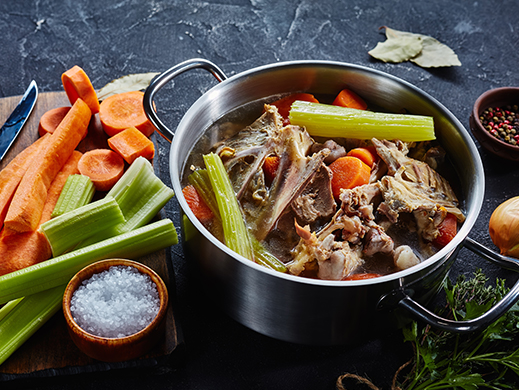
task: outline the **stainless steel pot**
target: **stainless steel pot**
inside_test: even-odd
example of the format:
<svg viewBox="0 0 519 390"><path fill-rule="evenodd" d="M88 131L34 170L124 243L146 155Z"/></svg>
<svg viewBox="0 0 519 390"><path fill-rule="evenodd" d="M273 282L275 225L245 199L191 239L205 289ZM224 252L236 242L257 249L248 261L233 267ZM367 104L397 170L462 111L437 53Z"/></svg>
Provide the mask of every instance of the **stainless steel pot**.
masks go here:
<svg viewBox="0 0 519 390"><path fill-rule="evenodd" d="M519 297L519 284L514 287L504 300L483 316L473 321L461 322L448 321L437 317L422 306L437 293L459 250L463 245L493 261L518 269L517 263L512 259L495 254L467 237L480 211L484 194L484 173L481 160L473 141L464 127L447 109L432 97L407 82L383 72L352 64L327 61L299 61L271 64L246 71L229 78L214 64L202 59L193 59L180 64L159 75L151 84L145 93L144 102L145 111L162 136L172 142L170 153L170 175L177 199L184 213L183 240L188 260L197 263L202 284L229 315L244 325L260 333L282 340L305 344L330 345L351 343L397 319L394 312L404 308L413 315L436 326L456 332L472 331L489 324L510 307ZM414 114L429 115L434 117L436 135L448 154L457 172L466 219L455 238L437 254L415 267L393 274L374 279L359 281L332 281L308 279L269 270L234 253L210 234L191 212L182 194L181 182L187 158L192 148L208 127L228 112L247 103L283 93L309 91L315 94L334 94L346 87L356 91L372 103L388 111L399 112L404 108ZM212 73L221 82L201 96L187 111L174 133L161 121L152 107L155 93L177 75L195 68L202 68Z"/></svg>

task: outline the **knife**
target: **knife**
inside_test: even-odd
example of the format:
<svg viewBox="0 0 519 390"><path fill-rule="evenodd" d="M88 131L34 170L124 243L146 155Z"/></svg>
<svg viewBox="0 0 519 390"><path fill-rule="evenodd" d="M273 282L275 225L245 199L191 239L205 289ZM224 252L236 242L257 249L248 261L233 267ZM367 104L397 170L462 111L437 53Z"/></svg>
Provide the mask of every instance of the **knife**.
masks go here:
<svg viewBox="0 0 519 390"><path fill-rule="evenodd" d="M36 82L33 79L22 98L17 106L11 114L5 123L0 129L0 161L1 161L20 132L26 122L34 107L38 96L38 90Z"/></svg>

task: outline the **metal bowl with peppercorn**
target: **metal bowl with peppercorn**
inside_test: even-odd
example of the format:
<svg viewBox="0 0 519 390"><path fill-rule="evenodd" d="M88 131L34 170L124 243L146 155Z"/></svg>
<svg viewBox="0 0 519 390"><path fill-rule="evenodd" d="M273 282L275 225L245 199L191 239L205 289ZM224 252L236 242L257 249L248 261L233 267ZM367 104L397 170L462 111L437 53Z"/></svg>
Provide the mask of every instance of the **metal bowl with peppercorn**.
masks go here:
<svg viewBox="0 0 519 390"><path fill-rule="evenodd" d="M519 161L519 87L503 87L490 90L484 93L476 100L469 120L471 131L482 146L490 152L500 157L508 160Z"/></svg>

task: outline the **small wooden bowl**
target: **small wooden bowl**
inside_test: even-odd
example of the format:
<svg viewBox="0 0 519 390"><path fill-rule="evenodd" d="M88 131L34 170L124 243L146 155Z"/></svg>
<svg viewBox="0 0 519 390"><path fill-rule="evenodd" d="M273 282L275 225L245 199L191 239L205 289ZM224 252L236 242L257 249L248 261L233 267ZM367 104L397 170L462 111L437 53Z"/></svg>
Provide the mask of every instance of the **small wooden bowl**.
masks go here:
<svg viewBox="0 0 519 390"><path fill-rule="evenodd" d="M164 336L165 328L165 316L168 305L168 293L167 288L162 279L150 268L140 263L124 259L110 259L94 263L84 268L73 277L68 284L63 297L62 306L69 333L73 341L79 349L87 355L95 359L106 362L116 362L134 359L145 354ZM133 266L142 273L149 275L152 281L156 284L160 300L159 312L152 322L139 332L125 337L115 338L107 338L94 335L87 332L77 325L72 316L70 305L72 295L82 282L95 274L107 270L110 266Z"/></svg>
<svg viewBox="0 0 519 390"><path fill-rule="evenodd" d="M482 94L476 101L469 119L470 127L472 132L481 145L483 147L490 152L504 159L515 161L519 161L519 144L515 146L500 140L489 133L483 126L479 118L482 113L488 108L493 107L519 104L519 87L504 87L490 90Z"/></svg>

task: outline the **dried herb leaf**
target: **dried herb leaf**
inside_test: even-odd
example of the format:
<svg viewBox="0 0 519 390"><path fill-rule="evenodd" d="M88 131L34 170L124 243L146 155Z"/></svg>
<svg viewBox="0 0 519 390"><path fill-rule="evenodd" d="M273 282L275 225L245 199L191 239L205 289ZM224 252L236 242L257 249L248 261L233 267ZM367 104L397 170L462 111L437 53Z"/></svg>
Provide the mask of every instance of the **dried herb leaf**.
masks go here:
<svg viewBox="0 0 519 390"><path fill-rule="evenodd" d="M149 73L130 74L114 80L109 83L102 88L97 92L98 99L101 101L105 99L110 96L120 93L135 91L145 89L149 85L153 78L159 74L158 72L147 72Z"/></svg>
<svg viewBox="0 0 519 390"><path fill-rule="evenodd" d="M368 52L373 57L386 62L398 63L406 61L418 55L422 50L422 43L420 37L409 37L403 36L400 37L388 39L384 42L379 42L374 49Z"/></svg>
<svg viewBox="0 0 519 390"><path fill-rule="evenodd" d="M409 47L410 43L418 39L421 43L421 50L407 58L403 55L399 56L395 54L391 57L392 61L382 58L378 58L376 49L382 43L379 43L373 50L367 53L376 58L386 62L400 62L409 60L424 68L435 67L461 66L461 63L453 50L446 45L431 37L426 35L400 31L384 26L387 39L383 44L389 47L395 47L392 53L398 53L396 47L401 46L408 46L401 51L412 53L414 47ZM372 55L374 50L376 55ZM403 58L399 61L396 59Z"/></svg>

